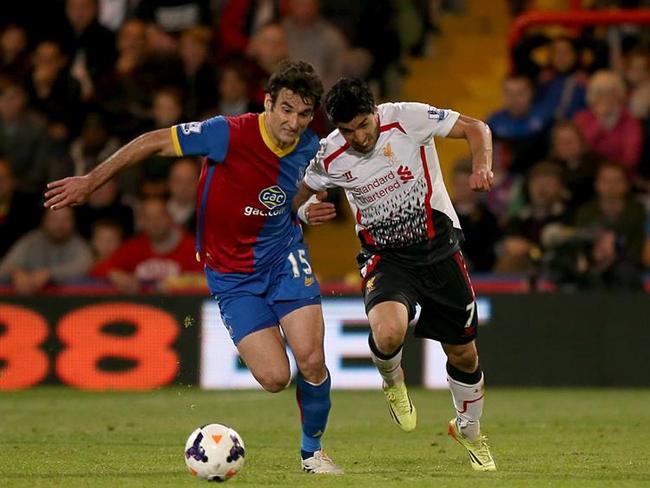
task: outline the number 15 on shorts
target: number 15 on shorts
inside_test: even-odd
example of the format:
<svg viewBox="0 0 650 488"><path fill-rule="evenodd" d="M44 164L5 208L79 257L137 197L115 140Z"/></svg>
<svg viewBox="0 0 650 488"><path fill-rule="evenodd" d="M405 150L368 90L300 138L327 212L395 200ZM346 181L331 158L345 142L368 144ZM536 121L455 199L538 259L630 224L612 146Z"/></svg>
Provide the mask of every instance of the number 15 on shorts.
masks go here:
<svg viewBox="0 0 650 488"><path fill-rule="evenodd" d="M312 269L306 255L306 251L303 249L299 249L293 252L290 252L287 258L291 264L293 276L294 278L298 278L302 275L309 276L313 274Z"/></svg>

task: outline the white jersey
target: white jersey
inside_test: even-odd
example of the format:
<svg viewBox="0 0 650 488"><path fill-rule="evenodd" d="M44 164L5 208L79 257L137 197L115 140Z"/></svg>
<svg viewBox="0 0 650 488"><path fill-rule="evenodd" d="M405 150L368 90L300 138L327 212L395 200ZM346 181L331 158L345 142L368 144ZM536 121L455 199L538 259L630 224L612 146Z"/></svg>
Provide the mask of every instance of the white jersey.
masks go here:
<svg viewBox="0 0 650 488"><path fill-rule="evenodd" d="M429 250L448 255L458 249L458 241L452 228L460 229L459 221L444 184L433 136L447 136L459 117L459 112L439 109L422 103L387 103L378 106L380 130L379 138L372 153L361 153L351 149L337 129L322 141L320 150L307 169L303 182L312 189L318 191L333 187L343 187L356 221L356 230L364 248L373 251L378 250L401 249L424 243Z"/></svg>

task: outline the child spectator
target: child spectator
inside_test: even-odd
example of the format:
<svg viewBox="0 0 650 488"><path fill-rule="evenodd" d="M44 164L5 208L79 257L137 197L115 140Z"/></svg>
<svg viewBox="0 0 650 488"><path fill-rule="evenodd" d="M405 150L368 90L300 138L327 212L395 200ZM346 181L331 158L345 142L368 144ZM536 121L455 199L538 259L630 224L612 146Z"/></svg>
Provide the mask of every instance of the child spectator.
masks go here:
<svg viewBox="0 0 650 488"><path fill-rule="evenodd" d="M165 280L175 278L184 273L201 273L202 265L195 260L194 239L181 228L173 223L164 199L150 198L142 203L141 214L142 233L128 240L114 253L107 259L95 265L91 274L96 277L106 276L122 293L137 293L143 284L162 285Z"/></svg>

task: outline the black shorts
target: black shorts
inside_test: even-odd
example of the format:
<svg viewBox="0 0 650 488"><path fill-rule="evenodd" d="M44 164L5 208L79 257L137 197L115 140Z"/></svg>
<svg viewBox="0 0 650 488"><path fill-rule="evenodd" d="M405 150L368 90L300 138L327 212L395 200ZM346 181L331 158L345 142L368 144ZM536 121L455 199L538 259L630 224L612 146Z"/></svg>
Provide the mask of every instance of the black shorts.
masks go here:
<svg viewBox="0 0 650 488"><path fill-rule="evenodd" d="M429 338L447 344L465 344L470 342L476 337L478 320L474 293L461 252L456 253L440 261L422 266L411 266L377 255L360 254L359 264L365 274L362 287L364 295L366 313L379 303L387 301L396 301L402 303L407 307L410 321L414 318L417 304L422 308L414 332L415 337Z"/></svg>

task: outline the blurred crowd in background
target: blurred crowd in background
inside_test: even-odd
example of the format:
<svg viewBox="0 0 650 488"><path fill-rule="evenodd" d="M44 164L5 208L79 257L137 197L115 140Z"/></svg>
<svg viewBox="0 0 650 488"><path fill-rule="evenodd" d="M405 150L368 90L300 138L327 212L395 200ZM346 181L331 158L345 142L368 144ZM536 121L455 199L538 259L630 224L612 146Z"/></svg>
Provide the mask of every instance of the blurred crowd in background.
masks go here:
<svg viewBox="0 0 650 488"><path fill-rule="evenodd" d="M288 57L310 61L328 89L341 75L366 78L378 100L398 100L408 56L427 56L433 36L442 35L436 21L445 10L461 11L463 1L421 0L74 0L12 3L4 7L0 30L0 282L11 283L18 293L35 293L49 284L76 282L89 278L107 279L122 292L135 293L148 283L164 284L163 290L200 282L201 265L194 260L195 197L201 162L191 158L153 158L125 172L93 194L87 205L70 210L42 213L42 193L47 181L88 172L123 144L145 131L212 116L261 111L265 83L280 61ZM495 189L485 196L470 192L467 183L471 162L458 160L447 179L467 240L463 249L473 272L524 273L567 289L598 288L641 289L643 271L650 266L650 61L647 31L627 26L558 34L540 30L530 31L513 50L513 72L503 81L502 108L486 118L494 134ZM331 128L321 111L311 127L323 137ZM526 2L510 2L513 12L526 8Z"/></svg>

